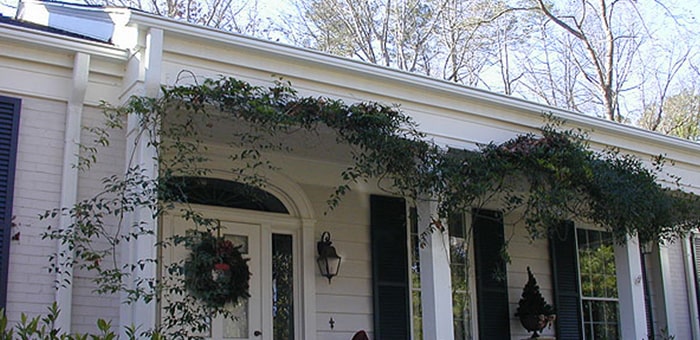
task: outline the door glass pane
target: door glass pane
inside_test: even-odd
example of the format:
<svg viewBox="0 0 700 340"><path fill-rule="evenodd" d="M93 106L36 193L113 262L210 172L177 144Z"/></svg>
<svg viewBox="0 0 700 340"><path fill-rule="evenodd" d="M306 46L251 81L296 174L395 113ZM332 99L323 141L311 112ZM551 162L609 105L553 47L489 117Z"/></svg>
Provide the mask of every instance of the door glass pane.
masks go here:
<svg viewBox="0 0 700 340"><path fill-rule="evenodd" d="M224 338L230 339L243 338L248 338L249 331L248 326L248 299L243 300L238 302L237 305L227 305L226 309L230 311L233 319L226 319L224 323Z"/></svg>
<svg viewBox="0 0 700 340"><path fill-rule="evenodd" d="M225 307L231 313L232 317L224 320L224 338L230 339L241 338L248 338L249 334L249 311L248 300L244 299L239 301L236 305L230 304ZM235 235L227 234L224 239L231 241L234 246L241 246L239 250L242 254L244 258L247 258L248 250L248 237L244 235Z"/></svg>
<svg viewBox="0 0 700 340"><path fill-rule="evenodd" d="M244 255L248 255L248 237L244 235L235 235L227 234L226 236L225 234L225 239L231 241L234 246L238 246L242 247L238 250Z"/></svg>
<svg viewBox="0 0 700 340"><path fill-rule="evenodd" d="M292 239L292 235L277 234L273 234L272 239L272 271L273 325L273 339L278 340L283 340L294 339L294 319L293 270Z"/></svg>

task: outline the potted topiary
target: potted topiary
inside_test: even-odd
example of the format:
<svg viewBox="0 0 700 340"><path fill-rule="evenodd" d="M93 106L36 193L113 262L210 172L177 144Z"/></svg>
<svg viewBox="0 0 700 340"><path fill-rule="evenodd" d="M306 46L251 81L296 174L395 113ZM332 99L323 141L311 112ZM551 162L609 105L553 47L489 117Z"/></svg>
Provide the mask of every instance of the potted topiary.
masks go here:
<svg viewBox="0 0 700 340"><path fill-rule="evenodd" d="M536 280L529 267L527 268L528 276L528 280L523 290L515 316L519 317L522 325L529 332L533 332L531 338L538 338L540 333L545 327L550 326L556 317L553 307L547 303L541 294Z"/></svg>

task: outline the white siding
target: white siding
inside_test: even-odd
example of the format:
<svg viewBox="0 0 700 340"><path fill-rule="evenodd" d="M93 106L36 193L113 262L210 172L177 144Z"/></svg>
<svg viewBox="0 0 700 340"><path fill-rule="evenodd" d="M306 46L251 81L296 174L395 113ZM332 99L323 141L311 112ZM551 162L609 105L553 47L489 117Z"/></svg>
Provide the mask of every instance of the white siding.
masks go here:
<svg viewBox="0 0 700 340"><path fill-rule="evenodd" d="M113 295L99 295L94 293L95 286L91 281L95 274L77 270L74 273L72 328L73 332L97 332L96 323L98 318L112 321L112 325L116 327L119 323L119 296ZM110 132L110 147L99 147L98 161L88 170L79 174L78 193L78 200L89 199L93 197L104 189L102 179L109 176L122 174L124 167L125 144L124 131L116 130ZM83 114L83 126L102 126L104 118L100 109L93 107L85 107ZM110 232L117 232L114 228L117 222L115 218L107 217L105 221ZM89 145L94 137L85 130L81 134L81 141ZM103 243L97 246L104 247L108 246Z"/></svg>
<svg viewBox="0 0 700 340"><path fill-rule="evenodd" d="M692 335L689 312L689 302L687 282L685 276L683 248L680 242L675 242L665 247L671 267L665 269L666 275L664 284L667 291L666 311L672 320L669 322L670 334L675 336L675 339L692 339Z"/></svg>
<svg viewBox="0 0 700 340"><path fill-rule="evenodd" d="M23 97L22 102L18 152L14 193L13 213L17 226L13 233L20 232L20 240L11 242L8 290L7 313L11 322L18 321L20 313L26 313L31 316L46 312L46 308L54 301L55 290L52 285L56 275L48 273L48 256L56 251L56 242L40 238L49 223L56 223L57 219L40 221L37 215L58 206L60 191L65 103L28 97Z"/></svg>
<svg viewBox="0 0 700 340"><path fill-rule="evenodd" d="M504 219L505 225L505 237L508 244L508 252L512 261L507 265L508 271L508 287L511 340L528 338L531 334L526 331L521 324L519 318L515 316L523 289L528 280L527 267L529 267L536 279L543 297L550 305L554 306L552 288L551 265L549 258L549 245L547 239L531 240L521 220L515 224L518 217L507 215ZM554 328L542 331L542 336L554 336Z"/></svg>

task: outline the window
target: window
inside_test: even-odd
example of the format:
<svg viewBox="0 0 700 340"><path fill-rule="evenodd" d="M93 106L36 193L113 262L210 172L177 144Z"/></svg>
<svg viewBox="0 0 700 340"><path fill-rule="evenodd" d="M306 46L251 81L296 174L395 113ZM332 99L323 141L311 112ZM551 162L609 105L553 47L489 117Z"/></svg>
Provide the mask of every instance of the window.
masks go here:
<svg viewBox="0 0 700 340"><path fill-rule="evenodd" d="M581 289L581 300L583 315L583 323L585 339L589 340L608 339L619 339L619 309L613 239L611 233L595 230L577 229L577 243Z"/></svg>
<svg viewBox="0 0 700 340"><path fill-rule="evenodd" d="M468 279L469 275L469 234L464 221L464 216L461 214L454 214L449 220L450 265L452 289L454 339L472 339L473 335L471 329L471 302Z"/></svg>
<svg viewBox="0 0 700 340"><path fill-rule="evenodd" d="M284 234L272 234L272 289L273 339L277 340L294 339L294 305L293 244L292 236Z"/></svg>
<svg viewBox="0 0 700 340"><path fill-rule="evenodd" d="M165 201L207 205L278 213L289 214L288 210L280 200L270 193L259 188L246 184L222 179L199 177L184 177L176 176L169 179L166 185L168 189L162 197Z"/></svg>
<svg viewBox="0 0 700 340"><path fill-rule="evenodd" d="M620 335L619 320L619 308L613 238L611 233L597 230L577 229L571 221L564 221L550 233L550 256L552 263L555 308L557 312L556 331L558 339L584 339L588 340L619 339Z"/></svg>
<svg viewBox="0 0 700 340"><path fill-rule="evenodd" d="M419 254L421 247L420 232L418 228L417 210L414 206L407 210L405 199L375 195L371 195L370 200L372 256L374 323L374 339L423 339L421 291Z"/></svg>
<svg viewBox="0 0 700 340"><path fill-rule="evenodd" d="M690 237L691 247L693 256L695 273L695 279L696 299L697 309L700 313L700 234L693 233Z"/></svg>
<svg viewBox="0 0 700 340"><path fill-rule="evenodd" d="M512 317L509 311L508 286L506 273L507 269L506 262L503 256L503 246L505 242L503 219L502 212L482 209L473 209L471 216L471 231L473 239L475 300L478 338L483 339L510 339L510 321ZM453 273L453 284L460 284L456 281Z"/></svg>
<svg viewBox="0 0 700 340"><path fill-rule="evenodd" d="M467 221L464 214L453 214L448 221L450 256L450 266L452 293L454 340L465 340L477 338L486 339L510 339L510 319L506 262L503 256L503 246L505 242L503 216L500 211L481 209L472 209L471 214L471 221Z"/></svg>
<svg viewBox="0 0 700 340"><path fill-rule="evenodd" d="M375 339L409 339L411 335L411 284L409 280L409 262L407 212L405 200L401 198L374 195L370 195L370 229L372 256L373 310Z"/></svg>

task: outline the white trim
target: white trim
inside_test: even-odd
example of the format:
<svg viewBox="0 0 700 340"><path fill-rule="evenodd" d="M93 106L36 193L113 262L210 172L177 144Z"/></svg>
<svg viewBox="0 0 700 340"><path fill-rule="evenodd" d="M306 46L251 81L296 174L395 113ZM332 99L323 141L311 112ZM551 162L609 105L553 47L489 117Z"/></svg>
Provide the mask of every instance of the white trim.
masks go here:
<svg viewBox="0 0 700 340"><path fill-rule="evenodd" d="M161 72L163 60L163 30L156 28L150 28L146 36L146 40L145 61L144 65L145 69L145 77L144 81L145 95L152 98L158 97L160 93L161 76Z"/></svg>
<svg viewBox="0 0 700 340"><path fill-rule="evenodd" d="M61 182L61 194L59 206L67 208L73 207L77 202L78 180L78 170L76 166L78 159L83 107L88 82L90 65L90 55L79 52L75 54L72 81L72 89L67 105L65 120L62 175ZM71 262L73 258L73 252L69 245L58 240L57 245L57 254L66 254L66 259L56 260L60 269L56 276L56 281L59 285L56 291L55 298L61 312L56 320L55 327L65 332L70 333L72 322L73 288L73 266L63 266L61 262ZM66 214L61 214L59 220L60 230L66 230L73 222L71 216Z"/></svg>
<svg viewBox="0 0 700 340"><path fill-rule="evenodd" d="M248 37L232 33L164 18L141 12L133 12L129 19L131 23L143 25L147 27L160 27L172 33L208 41L235 45L239 48L248 49L263 55L273 55L291 62L296 61L314 65L315 68L324 67L336 72L351 73L384 83L400 83L402 87L422 88L426 93L443 94L460 97L464 100L486 103L499 106L506 110L517 110L519 116L523 117L528 115L540 123L543 112L550 112L585 129L603 131L634 140L645 140L660 144L667 148L689 152L700 152L700 145L687 140L668 136L642 129L541 104L514 97L457 84L450 82L355 60L331 55L321 52ZM506 115L499 117L488 115L487 118L512 123L514 117ZM401 98L407 101L415 101L421 98ZM429 101L430 106L440 106L434 101ZM473 115L485 115L479 112L469 112Z"/></svg>
<svg viewBox="0 0 700 340"><path fill-rule="evenodd" d="M617 277L617 286L619 301L619 314L620 322L621 338L626 339L643 339L647 337L647 328L646 309L640 250L638 240L635 235L634 237L628 237L626 244L621 245L615 244L615 261Z"/></svg>
<svg viewBox="0 0 700 340"><path fill-rule="evenodd" d="M301 339L310 340L316 340L317 335L316 314L316 281L315 277L316 273L315 267L316 263L315 244L315 221L307 220L302 220L301 239L301 251L302 281L301 294L303 299L301 308L302 310L301 314L303 327L301 337Z"/></svg>
<svg viewBox="0 0 700 340"><path fill-rule="evenodd" d="M262 315L260 328L258 331L262 331L262 339L272 339L272 334L267 334L267 330L273 330L272 299L272 291L271 287L272 283L272 241L273 225L267 221L261 221L260 225L261 229L260 250L260 254L261 288L261 311ZM296 281L297 273L293 271L293 280Z"/></svg>
<svg viewBox="0 0 700 340"><path fill-rule="evenodd" d="M694 260L692 249L693 249L692 238L696 236L692 232L689 237L684 238L681 240L684 254L684 262L686 283L688 298L688 305L690 317L690 326L693 339L700 339L700 317L698 314L698 304L696 287L697 283L695 275Z"/></svg>

